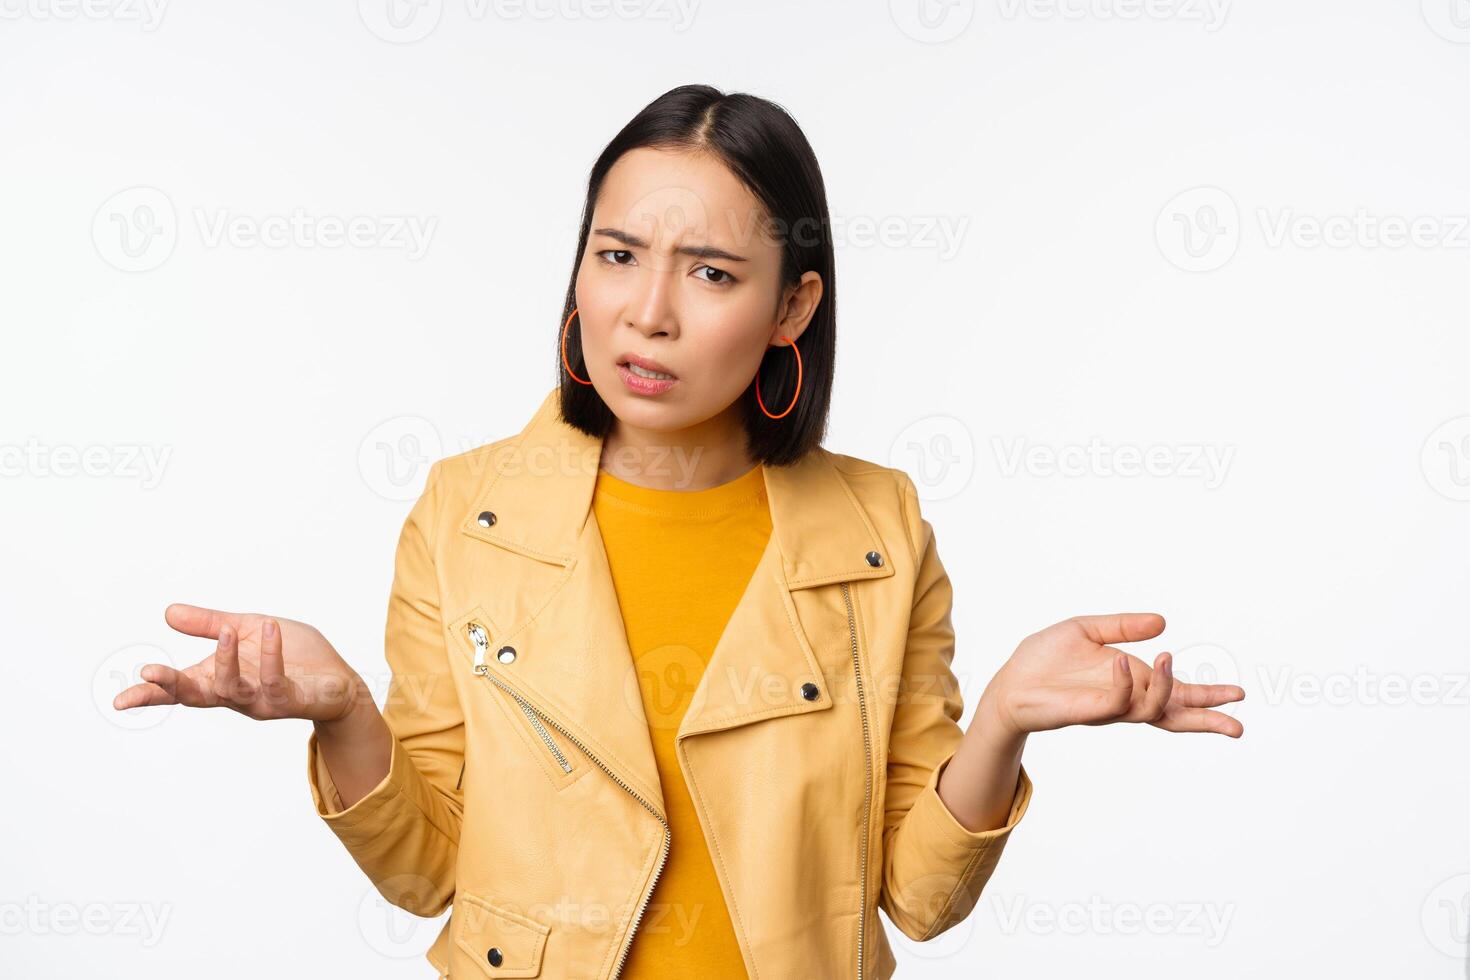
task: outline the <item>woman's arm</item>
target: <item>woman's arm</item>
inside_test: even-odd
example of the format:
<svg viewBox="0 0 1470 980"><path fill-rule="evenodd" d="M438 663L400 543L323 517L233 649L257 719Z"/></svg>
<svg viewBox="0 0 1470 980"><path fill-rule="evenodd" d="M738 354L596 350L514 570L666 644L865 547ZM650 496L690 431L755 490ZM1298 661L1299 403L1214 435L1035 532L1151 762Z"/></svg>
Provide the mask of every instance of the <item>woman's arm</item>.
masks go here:
<svg viewBox="0 0 1470 980"><path fill-rule="evenodd" d="M421 916L438 915L454 895L463 798L459 782L464 759L464 723L445 639L433 549L440 509L440 462L431 467L425 490L411 510L400 533L387 614L384 650L393 677L380 713L366 692L340 720L315 724L307 742L307 776L316 811L388 902Z"/></svg>
<svg viewBox="0 0 1470 980"><path fill-rule="evenodd" d="M1029 733L1068 725L1142 721L1170 731L1215 731L1238 738L1241 723L1210 707L1244 697L1236 685L1173 684L1170 654L1160 654L1153 669L1106 644L1147 639L1163 631L1163 617L1152 614L1074 617L1027 637L986 687L967 730L958 725L964 708L954 672L953 588L938 553L932 526L920 513L916 487L905 474L902 488L907 532L916 575L905 656L889 738L885 794L883 876L879 903L903 934L922 942L942 933L969 915L997 864L1010 835L1028 810L1033 788L1021 756Z"/></svg>
<svg viewBox="0 0 1470 980"><path fill-rule="evenodd" d="M307 778L317 812L388 901L422 916L437 915L452 901L463 803L460 785L464 764L464 721L445 643L432 545L439 508L438 461L400 532L384 642L393 682L381 713L369 687L316 628L297 620L173 603L164 611L167 623L184 634L216 639L216 651L184 671L156 662L142 667L141 680L116 696L113 707L123 711L151 705L227 707L256 720L299 718L314 722L307 744Z"/></svg>
<svg viewBox="0 0 1470 980"><path fill-rule="evenodd" d="M318 750L334 784L343 810L360 800L381 783L389 771L394 736L373 701L369 696L342 719L313 722Z"/></svg>
<svg viewBox="0 0 1470 980"><path fill-rule="evenodd" d="M958 724L964 710L959 683L951 668L956 643L952 624L953 590L937 548L931 524L921 516L916 488L905 474L901 487L905 524L915 578L902 671L896 691L888 742L885 778L882 878L879 903L898 929L915 941L931 940L968 916L998 863L1011 831L1019 824L1029 804L1033 788L1019 757L1019 744L991 737L1000 731L977 720L968 737ZM965 811L977 786L990 785L991 803L980 802L974 819L990 829L973 830L955 817ZM970 773L957 781L949 780L949 769L963 761ZM955 786L965 790L965 801L952 799ZM946 797L937 792L940 781L946 785ZM979 769L967 757L979 757Z"/></svg>
<svg viewBox="0 0 1470 980"><path fill-rule="evenodd" d="M1002 827L1007 823L1017 788L1026 733L1014 733L998 723L991 713L992 704L982 697L974 718L937 784L937 790L946 807L965 829L975 832Z"/></svg>

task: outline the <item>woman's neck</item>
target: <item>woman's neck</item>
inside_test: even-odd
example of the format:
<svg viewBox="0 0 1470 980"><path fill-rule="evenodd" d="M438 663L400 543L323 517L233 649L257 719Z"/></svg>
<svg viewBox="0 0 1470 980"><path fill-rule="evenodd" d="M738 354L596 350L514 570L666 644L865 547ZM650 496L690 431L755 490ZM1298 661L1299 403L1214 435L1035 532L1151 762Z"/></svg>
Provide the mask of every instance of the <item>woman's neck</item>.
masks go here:
<svg viewBox="0 0 1470 980"><path fill-rule="evenodd" d="M599 467L624 481L651 488L688 491L704 489L726 483L750 471L758 462L748 454L744 432L736 412L730 410L691 427L673 431L638 429L617 420L604 442Z"/></svg>

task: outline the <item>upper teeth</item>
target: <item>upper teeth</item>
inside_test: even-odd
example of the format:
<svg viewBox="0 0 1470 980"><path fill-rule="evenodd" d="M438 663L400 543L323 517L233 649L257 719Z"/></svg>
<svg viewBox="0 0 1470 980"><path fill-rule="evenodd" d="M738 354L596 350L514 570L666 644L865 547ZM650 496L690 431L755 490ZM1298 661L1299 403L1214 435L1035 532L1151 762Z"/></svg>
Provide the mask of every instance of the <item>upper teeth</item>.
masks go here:
<svg viewBox="0 0 1470 980"><path fill-rule="evenodd" d="M638 376L650 379L672 380L673 376L669 374L653 371L643 368L636 364L629 362L627 366L631 372Z"/></svg>

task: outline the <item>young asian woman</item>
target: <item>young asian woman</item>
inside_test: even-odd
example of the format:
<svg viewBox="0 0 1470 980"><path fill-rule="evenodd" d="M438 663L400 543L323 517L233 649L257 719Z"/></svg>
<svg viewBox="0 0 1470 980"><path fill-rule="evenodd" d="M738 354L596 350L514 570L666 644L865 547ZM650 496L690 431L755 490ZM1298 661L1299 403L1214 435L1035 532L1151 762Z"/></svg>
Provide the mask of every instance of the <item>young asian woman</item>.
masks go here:
<svg viewBox="0 0 1470 980"><path fill-rule="evenodd" d="M216 642L214 651L186 671L151 663L114 704L228 707L255 719L309 718L307 776L316 811L388 901L422 916L453 912L426 957L441 975L507 977L891 977L897 963L877 910L912 940L930 940L969 916L1033 794L1021 757L1029 735L1068 726L1143 723L1167 731L1242 735L1242 724L1215 708L1245 696L1241 687L1176 682L1169 652L1147 663L1112 646L1158 637L1165 620L1151 612L1076 616L1027 635L986 686L965 729L954 663L953 592L913 480L904 472L822 446L835 376L835 261L826 193L813 150L792 117L768 100L687 84L653 100L612 139L592 167L566 300L554 323L556 384L513 435L435 462L400 534L384 644L394 683L381 709L358 674L317 629L292 619L173 603L164 613L171 628Z"/></svg>

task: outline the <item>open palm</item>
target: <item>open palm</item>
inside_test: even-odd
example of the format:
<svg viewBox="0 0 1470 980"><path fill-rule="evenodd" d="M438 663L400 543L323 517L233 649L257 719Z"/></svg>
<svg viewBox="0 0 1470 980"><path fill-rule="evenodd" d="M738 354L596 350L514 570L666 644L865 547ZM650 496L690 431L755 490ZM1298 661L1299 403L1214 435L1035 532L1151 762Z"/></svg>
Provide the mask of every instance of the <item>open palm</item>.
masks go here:
<svg viewBox="0 0 1470 980"><path fill-rule="evenodd" d="M1026 638L990 683L1000 720L1018 732L1044 731L1072 725L1099 725L1117 722L1144 722L1171 732L1214 732L1238 738L1243 732L1243 724L1213 707L1245 698L1243 689L1236 685L1183 683L1173 679L1171 652L1160 653L1151 668L1146 662L1107 644L1145 640L1161 634L1165 619L1156 613L1130 613L1096 616L1079 616L1056 623Z"/></svg>
<svg viewBox="0 0 1470 980"><path fill-rule="evenodd" d="M193 707L227 707L255 719L302 718L328 722L344 716L358 699L368 696L364 683L319 631L304 622L252 613L234 613L174 602L165 609L165 622L183 634L216 639L216 648L209 656L182 671L159 663L146 664L139 673L144 680L118 693L112 704L118 711L145 705L178 704Z"/></svg>

